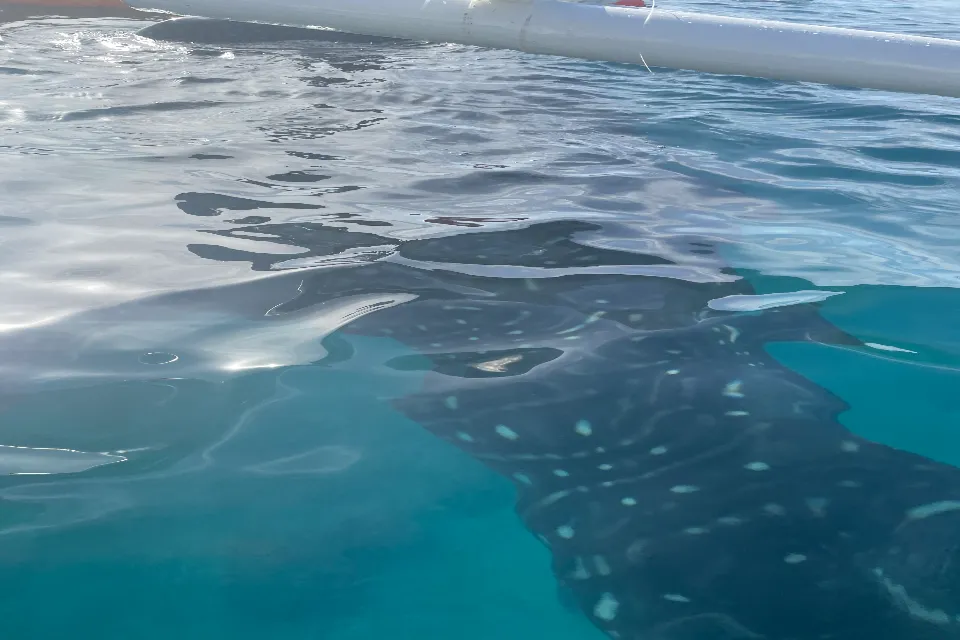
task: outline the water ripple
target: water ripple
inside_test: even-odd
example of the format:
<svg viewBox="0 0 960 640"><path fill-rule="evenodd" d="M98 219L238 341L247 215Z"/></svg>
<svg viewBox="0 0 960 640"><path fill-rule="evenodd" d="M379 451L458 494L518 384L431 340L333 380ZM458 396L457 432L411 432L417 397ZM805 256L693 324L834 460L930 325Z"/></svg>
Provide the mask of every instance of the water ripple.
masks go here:
<svg viewBox="0 0 960 640"><path fill-rule="evenodd" d="M452 581L476 574L503 600L503 578L481 573L504 564L542 563L523 575L541 575L549 563L538 548L503 540L515 528L509 494L381 402L419 388L426 370L456 378L532 376L589 355L593 345L650 320L648 312L669 304L651 283L710 289L717 307L742 313L769 304L821 300L823 315L868 345L816 358L781 353L777 356L859 399L848 419L896 443L933 453L952 450L960 351L957 291L960 286L960 104L955 100L636 67L272 26L189 20L161 22L158 16L23 19L0 9L0 294L0 471L48 476L0 476L0 556L10 583L42 593L3 610L10 637L67 637L96 612L98 637L127 637L147 619L195 619L199 611L229 610L235 618L210 623L196 637L287 637L316 636L397 618L367 608L418 591L390 580L385 565L407 561L410 576L449 563ZM832 0L677 0L672 7L960 37L960 13L946 0L888 5ZM390 306L401 316L412 299L436 321L462 308L463 335L441 328L418 353L388 338L397 327L379 326L377 335L345 335L341 330ZM529 627L498 623L474 637L577 637L554 609L553 584L524 585L500 611L526 611ZM572 283L539 317L531 333L490 337L466 320L478 309L503 320L557 282ZM95 567L97 576L123 575L123 588L109 598L23 564L41 548L55 567ZM501 512L509 522L478 534L489 520L467 518L469 532L426 533L433 518L467 493L477 513ZM175 589L127 597L141 567L173 566ZM448 628L426 623L409 637L468 636L458 603L429 603L453 611ZM261 616L267 582L287 600ZM198 584L197 597L225 597L210 607L182 594L183 583ZM486 568L459 566L487 548L497 541ZM738 296L745 278L755 285L759 297ZM172 603L161 617L142 602ZM636 281L635 287L606 287L610 278ZM687 321L712 309L680 309ZM50 617L49 601L70 609ZM379 560L369 569L358 550Z"/></svg>

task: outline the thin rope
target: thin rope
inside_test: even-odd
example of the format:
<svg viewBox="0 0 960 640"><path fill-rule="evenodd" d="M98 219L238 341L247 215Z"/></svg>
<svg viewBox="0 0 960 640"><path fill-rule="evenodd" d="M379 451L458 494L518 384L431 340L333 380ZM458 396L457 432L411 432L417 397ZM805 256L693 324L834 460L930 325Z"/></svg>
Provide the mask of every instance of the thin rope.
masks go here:
<svg viewBox="0 0 960 640"><path fill-rule="evenodd" d="M653 14L656 7L656 0L652 0L651 8L642 26L645 27L650 20ZM654 73L645 60L642 53L638 51L641 61L649 73L652 74Z"/></svg>

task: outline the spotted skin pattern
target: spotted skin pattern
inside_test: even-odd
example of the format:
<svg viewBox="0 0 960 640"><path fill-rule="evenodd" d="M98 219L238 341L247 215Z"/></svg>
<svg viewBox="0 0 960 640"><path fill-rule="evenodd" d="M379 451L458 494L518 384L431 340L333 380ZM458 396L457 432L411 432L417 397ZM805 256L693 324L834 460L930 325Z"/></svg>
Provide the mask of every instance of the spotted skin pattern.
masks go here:
<svg viewBox="0 0 960 640"><path fill-rule="evenodd" d="M946 640L960 637L960 470L859 438L837 419L848 407L841 399L773 360L764 345L784 340L858 346L858 341L825 322L812 303L748 312L713 311L710 299L754 293L747 283L721 268L699 283L672 276L669 268L682 262L599 248L581 239L592 227L578 223L552 223L506 232L476 233L406 244L399 260L345 270L314 283L315 295L333 297L371 286L418 296L414 301L359 318L346 331L367 335L389 335L421 354L386 364L400 370L420 370L425 376L420 392L393 400L396 407L428 430L515 482L521 522L551 550L555 577L595 625L611 637L627 640ZM691 242L685 256L710 256L709 244ZM610 265L648 268L648 272L610 269Z"/></svg>

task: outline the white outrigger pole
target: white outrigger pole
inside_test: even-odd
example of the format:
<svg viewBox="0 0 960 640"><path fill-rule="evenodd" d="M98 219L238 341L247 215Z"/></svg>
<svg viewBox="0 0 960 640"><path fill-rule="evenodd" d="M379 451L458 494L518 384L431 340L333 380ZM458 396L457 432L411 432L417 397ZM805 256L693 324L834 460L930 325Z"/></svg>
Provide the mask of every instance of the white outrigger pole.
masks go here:
<svg viewBox="0 0 960 640"><path fill-rule="evenodd" d="M670 9L588 5L556 0L125 0L133 8L168 11L174 14L299 26L319 26L357 34L472 45L594 60L792 81L803 81L863 88L960 97L960 41L782 22L678 12Z"/></svg>

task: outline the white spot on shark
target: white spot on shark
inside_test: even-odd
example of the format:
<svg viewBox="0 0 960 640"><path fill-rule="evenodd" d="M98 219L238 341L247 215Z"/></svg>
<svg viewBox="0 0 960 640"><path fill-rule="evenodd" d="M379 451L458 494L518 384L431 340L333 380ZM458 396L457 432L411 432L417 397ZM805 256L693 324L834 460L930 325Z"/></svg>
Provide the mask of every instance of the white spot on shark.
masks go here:
<svg viewBox="0 0 960 640"><path fill-rule="evenodd" d="M637 500L635 498L629 497L625 497L621 499L621 503L625 506L634 506L637 504Z"/></svg>
<svg viewBox="0 0 960 640"><path fill-rule="evenodd" d="M519 362L524 358L518 354L471 365L471 366L479 370L491 373L503 373L507 372L507 367L512 364Z"/></svg>
<svg viewBox="0 0 960 640"><path fill-rule="evenodd" d="M917 520L951 511L960 510L960 501L941 501L915 507L907 511L907 517L912 520Z"/></svg>
<svg viewBox="0 0 960 640"><path fill-rule="evenodd" d="M598 574L602 576L609 576L611 573L611 569L604 556L600 555L595 555L593 559Z"/></svg>
<svg viewBox="0 0 960 640"><path fill-rule="evenodd" d="M497 425L495 428L496 433L502 437L509 440L516 440L520 437L515 431L504 425Z"/></svg>
<svg viewBox="0 0 960 640"><path fill-rule="evenodd" d="M671 488L670 491L674 493L680 494L684 494L693 493L699 491L699 487L691 485L678 485Z"/></svg>
<svg viewBox="0 0 960 640"><path fill-rule="evenodd" d="M774 503L770 503L764 506L764 511L771 515L782 516L786 514L786 510L783 506Z"/></svg>
<svg viewBox="0 0 960 640"><path fill-rule="evenodd" d="M784 557L784 562L788 564L799 564L805 561L807 558L804 554L791 553Z"/></svg>
<svg viewBox="0 0 960 640"><path fill-rule="evenodd" d="M734 380L726 385L722 393L724 396L732 398L743 398L744 394L742 392L742 381L738 380Z"/></svg>
<svg viewBox="0 0 960 640"><path fill-rule="evenodd" d="M579 420L575 426L575 432L582 436L590 436L592 433L592 427L590 422L586 420Z"/></svg>
<svg viewBox="0 0 960 640"><path fill-rule="evenodd" d="M667 375L675 375L679 374L679 370L675 369L671 369L666 372Z"/></svg>
<svg viewBox="0 0 960 640"><path fill-rule="evenodd" d="M755 471L766 471L770 469L770 467L766 462L757 461L746 464L744 468L748 470Z"/></svg>
<svg viewBox="0 0 960 640"><path fill-rule="evenodd" d="M748 412L744 411L729 411L725 413L725 415L731 417L739 417L748 416L749 414Z"/></svg>
<svg viewBox="0 0 960 640"><path fill-rule="evenodd" d="M668 449L664 446L658 446L650 449L650 454L657 456L667 453Z"/></svg>
<svg viewBox="0 0 960 640"><path fill-rule="evenodd" d="M565 470L561 469L555 469L553 472L554 475L560 477L567 477L571 474Z"/></svg>
<svg viewBox="0 0 960 640"><path fill-rule="evenodd" d="M593 611L595 617L605 621L611 621L615 619L617 615L620 603L611 593L604 593L595 605Z"/></svg>
<svg viewBox="0 0 960 640"><path fill-rule="evenodd" d="M447 408L451 410L456 410L458 407L458 400L456 396L449 396L445 399L444 403Z"/></svg>
<svg viewBox="0 0 960 640"><path fill-rule="evenodd" d="M613 466L609 464L600 464L602 465L598 465L598 469L605 471L609 471L609 470L613 469Z"/></svg>
<svg viewBox="0 0 960 640"><path fill-rule="evenodd" d="M951 623L951 617L940 609L929 609L911 597L904 586L896 583L884 576L883 571L876 567L874 571L881 583L894 600L913 617L926 622L939 625L946 625Z"/></svg>
<svg viewBox="0 0 960 640"><path fill-rule="evenodd" d="M701 535L705 534L709 531L702 527L691 527L684 529L684 533L691 535Z"/></svg>
<svg viewBox="0 0 960 640"><path fill-rule="evenodd" d="M825 509L828 504L828 500L824 498L815 497L813 498L807 498L805 501L810 511L815 515L819 517L825 515Z"/></svg>
<svg viewBox="0 0 960 640"><path fill-rule="evenodd" d="M547 496L538 503L539 506L548 506L570 495L570 491L565 490L552 493Z"/></svg>
<svg viewBox="0 0 960 640"><path fill-rule="evenodd" d="M632 563L640 563L644 558L647 545L647 541L641 539L637 539L630 543L627 548L625 554L628 560Z"/></svg>
<svg viewBox="0 0 960 640"><path fill-rule="evenodd" d="M860 450L860 446L857 442L851 441L843 441L840 446L841 450L848 453L855 453Z"/></svg>
<svg viewBox="0 0 960 640"><path fill-rule="evenodd" d="M577 580L587 580L592 576L585 566L581 558L577 557L575 560L575 566L574 570L571 574L571 577Z"/></svg>
<svg viewBox="0 0 960 640"><path fill-rule="evenodd" d="M686 603L690 602L690 599L682 595L678 594L664 594L663 599L673 602L682 603Z"/></svg>
<svg viewBox="0 0 960 640"><path fill-rule="evenodd" d="M467 442L474 442L475 440L470 434L463 432L457 432L456 437L462 441Z"/></svg>
<svg viewBox="0 0 960 640"><path fill-rule="evenodd" d="M525 474L521 473L514 473L513 478L520 482L524 484L531 485L533 484L531 478Z"/></svg>
<svg viewBox="0 0 960 640"><path fill-rule="evenodd" d="M557 535L565 539L569 539L573 538L575 534L575 530L571 526L567 525L563 525L558 527L556 531Z"/></svg>
<svg viewBox="0 0 960 640"><path fill-rule="evenodd" d="M732 344L736 342L740 335L739 330L734 327L727 325L722 326L729 331L730 337L730 343Z"/></svg>

